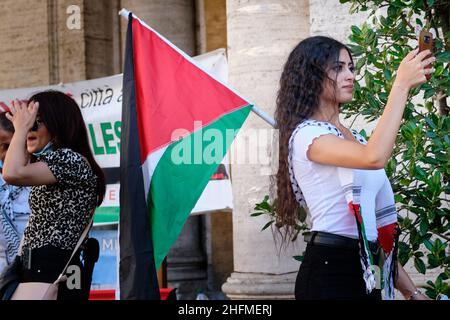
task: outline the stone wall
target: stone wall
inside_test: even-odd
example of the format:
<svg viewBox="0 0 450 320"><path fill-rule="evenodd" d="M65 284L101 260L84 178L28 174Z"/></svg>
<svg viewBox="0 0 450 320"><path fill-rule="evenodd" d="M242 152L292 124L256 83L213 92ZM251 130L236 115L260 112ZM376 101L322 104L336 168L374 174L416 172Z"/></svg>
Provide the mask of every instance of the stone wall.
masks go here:
<svg viewBox="0 0 450 320"><path fill-rule="evenodd" d="M196 51L195 30L195 14L194 0L154 0L150 1L134 0L121 0L121 6L131 11L144 21L151 27L155 29L177 46L189 55L195 55ZM123 44L125 39L126 27L126 21L121 19L122 26Z"/></svg>
<svg viewBox="0 0 450 320"><path fill-rule="evenodd" d="M6 0L0 2L0 10L1 14L0 25L0 88L14 88L18 87L36 85L49 83L49 46L47 10L47 1L43 0L30 2L23 0Z"/></svg>
<svg viewBox="0 0 450 320"><path fill-rule="evenodd" d="M86 0L83 20L85 33L86 61L86 79L91 79L113 75L121 73L123 67L122 63L123 55L121 33L121 22L119 21L124 19L117 14L121 8L119 0Z"/></svg>

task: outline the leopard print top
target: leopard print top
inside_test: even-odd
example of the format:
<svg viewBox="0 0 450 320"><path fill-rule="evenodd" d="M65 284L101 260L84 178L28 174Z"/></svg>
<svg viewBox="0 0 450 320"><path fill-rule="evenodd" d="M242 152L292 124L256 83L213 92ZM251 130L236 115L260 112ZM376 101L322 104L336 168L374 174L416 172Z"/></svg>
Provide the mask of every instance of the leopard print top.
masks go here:
<svg viewBox="0 0 450 320"><path fill-rule="evenodd" d="M97 196L96 191L97 178L86 160L79 154L69 149L58 149L58 150L43 154L37 160L46 163L57 180L55 184L32 186L29 201L31 212L29 222L24 232L24 238L23 247L32 249L42 247L46 245L51 245L61 249L73 250L86 226L90 222L92 210L96 207Z"/></svg>

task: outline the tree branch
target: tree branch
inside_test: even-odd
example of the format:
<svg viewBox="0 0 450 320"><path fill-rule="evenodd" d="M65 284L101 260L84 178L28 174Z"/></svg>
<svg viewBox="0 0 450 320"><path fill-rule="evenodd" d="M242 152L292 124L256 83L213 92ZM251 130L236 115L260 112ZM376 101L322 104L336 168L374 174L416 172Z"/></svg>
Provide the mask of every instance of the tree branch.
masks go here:
<svg viewBox="0 0 450 320"><path fill-rule="evenodd" d="M449 242L450 242L450 238L444 235L431 231L430 231L431 233L448 241Z"/></svg>

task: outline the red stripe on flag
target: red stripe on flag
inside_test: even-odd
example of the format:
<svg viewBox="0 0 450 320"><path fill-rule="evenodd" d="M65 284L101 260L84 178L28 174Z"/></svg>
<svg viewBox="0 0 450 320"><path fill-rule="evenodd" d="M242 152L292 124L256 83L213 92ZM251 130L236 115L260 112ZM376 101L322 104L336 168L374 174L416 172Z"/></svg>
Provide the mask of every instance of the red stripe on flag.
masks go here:
<svg viewBox="0 0 450 320"><path fill-rule="evenodd" d="M156 34L141 24L138 20L133 19L133 44L137 110L138 114L138 125L141 148L141 162L147 158L148 154L170 143L173 131L180 128L188 130L191 134L194 130L194 121L201 121L201 127L204 127L227 113L249 104L223 85L215 80L189 61Z"/></svg>
<svg viewBox="0 0 450 320"><path fill-rule="evenodd" d="M349 206L351 212L355 215L359 224L363 223L362 222L362 219L360 211L360 205L356 204L352 204L354 203L352 201L348 203L348 207Z"/></svg>
<svg viewBox="0 0 450 320"><path fill-rule="evenodd" d="M390 253L394 245L394 239L396 231L397 225L397 223L392 223L392 224L384 226L385 227L378 228L378 238L379 242L385 253Z"/></svg>

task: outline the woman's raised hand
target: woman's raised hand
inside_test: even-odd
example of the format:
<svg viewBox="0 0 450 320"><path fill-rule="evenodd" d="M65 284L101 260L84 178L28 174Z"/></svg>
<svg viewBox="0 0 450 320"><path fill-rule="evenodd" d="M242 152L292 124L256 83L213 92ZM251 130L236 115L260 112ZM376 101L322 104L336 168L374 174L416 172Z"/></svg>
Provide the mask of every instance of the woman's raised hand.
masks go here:
<svg viewBox="0 0 450 320"><path fill-rule="evenodd" d="M28 132L32 127L35 121L39 106L39 103L32 101L27 105L26 102L20 101L16 99L12 103L10 107L10 112L7 113L6 116L13 124L16 131L20 130L24 130Z"/></svg>
<svg viewBox="0 0 450 320"><path fill-rule="evenodd" d="M425 68L436 60L435 57L431 56L431 50L425 50L419 53L417 49L408 53L406 57L402 61L398 69L396 79L394 85L398 86L406 90L409 90L427 81L426 75L434 72L434 68Z"/></svg>

